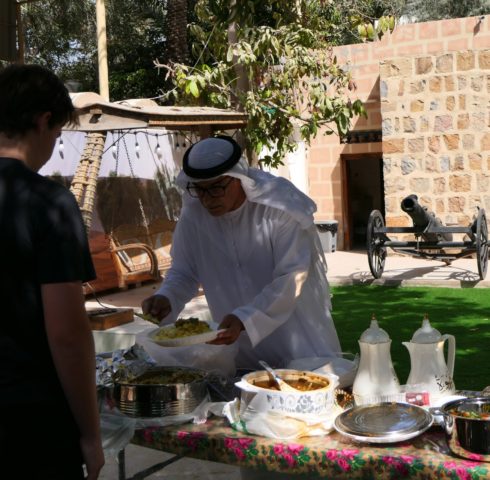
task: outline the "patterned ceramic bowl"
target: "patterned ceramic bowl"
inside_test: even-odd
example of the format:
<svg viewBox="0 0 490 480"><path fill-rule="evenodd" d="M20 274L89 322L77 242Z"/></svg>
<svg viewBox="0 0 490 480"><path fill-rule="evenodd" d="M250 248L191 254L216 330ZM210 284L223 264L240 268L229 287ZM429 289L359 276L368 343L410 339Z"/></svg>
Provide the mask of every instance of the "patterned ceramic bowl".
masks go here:
<svg viewBox="0 0 490 480"><path fill-rule="evenodd" d="M277 369L277 374L284 380L294 386L301 388L296 392L274 390L269 374L265 371L258 371L247 374L236 385L241 391L241 402L245 408L251 406L258 411L272 411L289 415L328 415L334 406L335 396L335 390L338 384L338 376L331 374L319 374L307 371L283 369Z"/></svg>

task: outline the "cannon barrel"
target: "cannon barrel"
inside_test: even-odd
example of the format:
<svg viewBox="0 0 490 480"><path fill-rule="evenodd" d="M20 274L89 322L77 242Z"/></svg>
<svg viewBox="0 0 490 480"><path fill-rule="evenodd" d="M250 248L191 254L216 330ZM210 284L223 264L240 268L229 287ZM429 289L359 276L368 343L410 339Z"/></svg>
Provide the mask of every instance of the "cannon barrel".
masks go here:
<svg viewBox="0 0 490 480"><path fill-rule="evenodd" d="M417 195L413 194L404 198L401 203L401 209L411 217L413 222L414 227L420 229L422 237L427 241L433 242L445 240L446 241L452 241L452 233L432 233L423 231L431 228L429 227L443 227L444 225L441 220L436 217L434 213L430 211L425 207L419 204Z"/></svg>

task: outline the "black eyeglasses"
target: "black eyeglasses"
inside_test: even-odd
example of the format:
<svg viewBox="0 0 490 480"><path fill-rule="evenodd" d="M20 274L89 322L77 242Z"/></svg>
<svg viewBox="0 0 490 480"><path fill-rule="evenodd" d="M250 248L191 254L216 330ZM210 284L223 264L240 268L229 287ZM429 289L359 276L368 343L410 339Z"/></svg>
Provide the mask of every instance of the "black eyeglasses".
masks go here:
<svg viewBox="0 0 490 480"><path fill-rule="evenodd" d="M231 182L232 182L233 178L230 178L227 183L219 185L213 185L209 187L201 187L194 184L188 183L186 189L191 197L196 198L201 198L208 194L209 196L214 198L223 197L225 194L226 189Z"/></svg>

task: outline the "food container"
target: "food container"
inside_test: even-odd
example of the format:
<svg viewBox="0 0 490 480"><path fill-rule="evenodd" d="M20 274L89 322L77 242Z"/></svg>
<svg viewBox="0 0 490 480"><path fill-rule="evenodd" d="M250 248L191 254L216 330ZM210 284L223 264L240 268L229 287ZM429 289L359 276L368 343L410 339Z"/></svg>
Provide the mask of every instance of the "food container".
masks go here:
<svg viewBox="0 0 490 480"><path fill-rule="evenodd" d="M339 381L338 388L344 388L352 386L356 375L359 363L359 355L346 352L333 357L310 357L295 359L290 362L286 367L292 369L310 371L321 374L333 374L339 377Z"/></svg>
<svg viewBox="0 0 490 480"><path fill-rule="evenodd" d="M335 389L338 384L338 376L331 374L318 374L313 372L288 369L277 369L277 374L287 382L296 382L303 378L320 387L312 390L294 392L274 390L263 386L268 384L272 385L269 374L265 371L257 371L244 375L236 385L241 391L241 410L251 407L257 411L272 411L290 416L300 416L309 415L328 416L334 407Z"/></svg>
<svg viewBox="0 0 490 480"><path fill-rule="evenodd" d="M143 374L131 380L123 380L114 382L114 397L116 404L122 413L132 417L158 417L188 414L195 410L207 396L207 372L197 369L182 367L154 367L149 369Z"/></svg>
<svg viewBox="0 0 490 480"><path fill-rule="evenodd" d="M473 460L490 462L490 415L490 397L478 397L476 398L466 398L453 401L446 404L439 409L442 414L448 445L451 451L456 455Z"/></svg>

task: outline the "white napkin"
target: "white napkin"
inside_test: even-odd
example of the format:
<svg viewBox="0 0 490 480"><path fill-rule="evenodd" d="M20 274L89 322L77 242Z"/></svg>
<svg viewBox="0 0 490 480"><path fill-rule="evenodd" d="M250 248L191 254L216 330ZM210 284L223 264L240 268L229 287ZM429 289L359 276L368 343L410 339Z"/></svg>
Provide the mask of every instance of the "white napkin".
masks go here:
<svg viewBox="0 0 490 480"><path fill-rule="evenodd" d="M244 411L240 411L240 401L236 399L225 404L223 410L223 414L228 420L233 428L239 431L276 439L289 440L307 436L319 436L329 434L333 429L333 423L336 417L342 412L341 408L335 405L327 415L321 416L310 416L304 415L302 419L297 416L293 417L280 413L268 411L266 412L259 412L248 406Z"/></svg>

